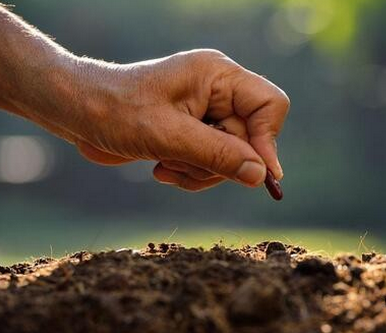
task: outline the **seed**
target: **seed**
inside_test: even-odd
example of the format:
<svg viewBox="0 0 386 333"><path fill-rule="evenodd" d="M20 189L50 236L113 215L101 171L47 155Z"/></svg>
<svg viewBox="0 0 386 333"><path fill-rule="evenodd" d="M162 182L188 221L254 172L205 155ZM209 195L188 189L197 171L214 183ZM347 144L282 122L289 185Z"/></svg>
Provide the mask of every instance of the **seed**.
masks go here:
<svg viewBox="0 0 386 333"><path fill-rule="evenodd" d="M267 172L265 181L265 185L269 193L274 199L279 201L280 200L283 198L283 193L280 184L275 178L270 170L267 169Z"/></svg>
<svg viewBox="0 0 386 333"><path fill-rule="evenodd" d="M211 127L218 130L226 132L227 130L225 126L220 124L210 123L211 124L207 124Z"/></svg>

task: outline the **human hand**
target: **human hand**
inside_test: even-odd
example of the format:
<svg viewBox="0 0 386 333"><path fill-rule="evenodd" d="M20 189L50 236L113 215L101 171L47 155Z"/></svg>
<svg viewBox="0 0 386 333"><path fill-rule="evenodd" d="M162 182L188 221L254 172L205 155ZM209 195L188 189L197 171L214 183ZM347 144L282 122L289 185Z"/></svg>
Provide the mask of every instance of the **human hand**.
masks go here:
<svg viewBox="0 0 386 333"><path fill-rule="evenodd" d="M53 59L52 64L45 70L47 75L41 77L37 89L19 94L19 101L7 108L39 124L51 132L77 145L81 154L93 162L109 165L115 165L140 160L155 160L159 162L154 170L155 179L193 191L213 186L226 179L231 179L248 186L259 186L264 180L267 167L272 170L276 179L281 179L282 171L277 156L275 139L281 128L288 110L289 100L282 91L264 78L244 69L220 52L212 50L198 50L176 54L169 57L127 65L117 65L64 54ZM202 123L205 118L226 126L227 133L216 130ZM34 72L25 72L25 77L34 82Z"/></svg>
<svg viewBox="0 0 386 333"><path fill-rule="evenodd" d="M92 62L87 64L90 68L89 73L107 88L87 104L92 105L87 110L87 122L75 141L81 154L92 161L103 164L112 165L130 162L137 160L154 160L159 161L154 170L154 177L161 182L172 184L184 189L194 191L213 186L226 179L230 179L251 187L260 186L264 181L267 167L272 171L276 179L282 179L283 173L277 155L275 138L279 134L289 107L289 101L285 93L264 78L243 68L220 52L212 50L198 50L176 54L166 58L109 68ZM225 126L228 133L215 130L202 122L205 117ZM92 96L85 89L78 92L79 98L88 98Z"/></svg>
<svg viewBox="0 0 386 333"><path fill-rule="evenodd" d="M75 56L4 8L0 6L0 43L6 47L0 49L0 107L35 122L51 132L77 145L81 154L94 162L111 165L143 159L160 161L154 170L155 179L189 190L198 190L212 186L228 178L249 186L258 186L264 181L267 167L273 171L275 178L281 179L282 173L277 157L275 139L281 128L290 102L282 91L264 78L246 70L217 50L198 50L180 53L165 58L126 65L121 65ZM226 126L228 133L215 130L201 122L206 117Z"/></svg>

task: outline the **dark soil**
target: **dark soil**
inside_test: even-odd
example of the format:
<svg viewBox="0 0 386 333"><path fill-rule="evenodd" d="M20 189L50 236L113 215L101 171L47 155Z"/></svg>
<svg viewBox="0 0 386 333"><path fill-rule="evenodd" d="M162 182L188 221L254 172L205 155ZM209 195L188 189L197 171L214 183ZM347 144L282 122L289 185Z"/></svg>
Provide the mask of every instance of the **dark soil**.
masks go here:
<svg viewBox="0 0 386 333"><path fill-rule="evenodd" d="M30 264L20 264L9 267L0 267L0 332L65 332L100 333L105 332L124 333L253 333L340 333L386 333L386 310L385 305L386 255L365 254L361 259L351 256L341 256L331 261L308 253L302 248L274 242L265 242L254 246L246 246L241 249L229 249L217 246L208 251L199 248L187 249L175 244L150 244L146 250L140 251L122 250L95 254L80 252L59 260L41 258Z"/></svg>

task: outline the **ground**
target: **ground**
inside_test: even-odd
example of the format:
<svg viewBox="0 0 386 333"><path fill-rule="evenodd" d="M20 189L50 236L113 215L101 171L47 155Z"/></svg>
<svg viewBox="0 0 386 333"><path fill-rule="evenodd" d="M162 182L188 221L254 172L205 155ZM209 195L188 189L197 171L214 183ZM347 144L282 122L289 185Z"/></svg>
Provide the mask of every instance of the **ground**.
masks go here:
<svg viewBox="0 0 386 333"><path fill-rule="evenodd" d="M32 332L153 333L253 333L370 333L386 333L386 256L367 253L360 258L350 255L337 257L333 260L310 254L303 248L276 242L264 242L259 244L238 249L230 249L218 245L207 251L200 248L185 248L177 244L149 244L145 250L135 251L127 249L93 254L83 251L61 259L41 258L32 263L14 265L9 267L0 267L0 332Z"/></svg>

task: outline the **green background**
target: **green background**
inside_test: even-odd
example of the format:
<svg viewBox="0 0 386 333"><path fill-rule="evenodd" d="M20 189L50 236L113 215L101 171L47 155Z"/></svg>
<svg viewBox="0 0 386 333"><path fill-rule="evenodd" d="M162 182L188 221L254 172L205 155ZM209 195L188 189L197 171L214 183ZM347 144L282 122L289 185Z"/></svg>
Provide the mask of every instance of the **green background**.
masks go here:
<svg viewBox="0 0 386 333"><path fill-rule="evenodd" d="M32 135L47 144L52 167L45 178L31 183L13 184L3 180L0 184L0 264L53 252L56 256L82 248L94 250L128 246L141 247L148 241L164 241L178 228L172 239L192 245L208 244L224 239L226 243L238 246L238 238L252 242L273 238L305 244L315 251L320 250L331 254L338 250L362 252L361 237L366 234L365 246L382 250L385 246L386 193L384 171L386 167L386 41L384 37L386 8L385 1L345 0L229 1L211 0L151 0L84 0L80 1L34 0L2 1L16 6L12 10L76 54L123 63L164 56L183 50L205 47L219 49L244 66L266 76L285 90L292 100L291 112L279 141L279 152L286 176L282 183L286 197L280 204L271 200L262 189L252 190L233 184L226 184L202 193L187 193L155 183L151 178L151 164L142 162L116 168L101 167L84 161L73 147L51 136L32 124L4 113L0 115L0 137Z"/></svg>

